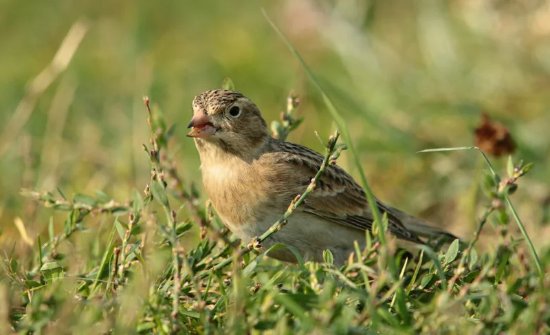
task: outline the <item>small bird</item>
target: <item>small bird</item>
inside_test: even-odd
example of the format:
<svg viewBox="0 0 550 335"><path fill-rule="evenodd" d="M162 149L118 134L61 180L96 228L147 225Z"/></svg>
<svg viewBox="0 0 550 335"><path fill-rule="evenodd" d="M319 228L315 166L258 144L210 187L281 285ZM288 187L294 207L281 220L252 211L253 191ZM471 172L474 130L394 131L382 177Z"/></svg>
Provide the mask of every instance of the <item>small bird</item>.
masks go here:
<svg viewBox="0 0 550 335"><path fill-rule="evenodd" d="M192 130L186 135L193 138L200 157L202 177L204 188L221 220L237 237L246 242L262 234L283 215L292 200L299 194L303 193L323 161L323 156L307 147L272 138L259 109L250 99L235 91L218 89L204 92L193 99L193 116L188 126ZM322 261L322 251L328 249L332 252L335 264L343 264L353 251L354 240L364 244L366 230L372 228L373 220L363 189L338 165L330 165L321 176L314 190L296 210L282 229L272 235L264 242L265 246L282 243L296 248L305 260ZM416 243L425 243L421 238L447 237L454 238L451 234L425 224L419 219L377 201L380 211L387 213L389 223L388 230L400 239ZM268 255L284 261L295 262L295 257L287 248L281 248Z"/></svg>

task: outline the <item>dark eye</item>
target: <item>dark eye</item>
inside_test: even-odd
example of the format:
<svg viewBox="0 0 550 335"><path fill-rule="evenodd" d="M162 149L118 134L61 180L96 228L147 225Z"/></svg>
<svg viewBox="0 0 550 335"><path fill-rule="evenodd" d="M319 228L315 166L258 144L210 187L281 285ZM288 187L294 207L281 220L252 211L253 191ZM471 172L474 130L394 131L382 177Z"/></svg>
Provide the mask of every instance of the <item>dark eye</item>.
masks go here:
<svg viewBox="0 0 550 335"><path fill-rule="evenodd" d="M230 107L229 112L228 110L229 115L233 117L237 117L241 114L241 110L239 106L233 105L235 106Z"/></svg>

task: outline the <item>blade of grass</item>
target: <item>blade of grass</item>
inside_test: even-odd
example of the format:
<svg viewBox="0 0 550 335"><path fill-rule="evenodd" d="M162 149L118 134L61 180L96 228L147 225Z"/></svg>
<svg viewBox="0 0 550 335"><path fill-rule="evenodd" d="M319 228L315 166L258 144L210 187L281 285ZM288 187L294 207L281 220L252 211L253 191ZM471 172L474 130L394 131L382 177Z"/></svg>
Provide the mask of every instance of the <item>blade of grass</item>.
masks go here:
<svg viewBox="0 0 550 335"><path fill-rule="evenodd" d="M114 237L116 232L116 228L113 226L106 249L99 267L94 281L90 292L90 297L93 297L96 290L101 277L109 263L109 259L110 259L112 254L114 241Z"/></svg>
<svg viewBox="0 0 550 335"><path fill-rule="evenodd" d="M399 278L402 282L403 280L406 268L408 264L409 258L406 258L399 275ZM394 308L393 307L399 291L398 289L392 298L390 305L390 308Z"/></svg>
<svg viewBox="0 0 550 335"><path fill-rule="evenodd" d="M407 296L413 288L416 282L417 277L419 272L422 265L422 264L424 253L423 249L420 253L418 262L416 267L415 268L413 275L408 286L406 290Z"/></svg>
<svg viewBox="0 0 550 335"><path fill-rule="evenodd" d="M532 242L525 228L510 199L506 194L505 196L505 200L511 212L513 217L524 238L525 238L531 254L535 262L536 267L539 275L542 280L544 277L544 271L542 266L540 262L540 259Z"/></svg>

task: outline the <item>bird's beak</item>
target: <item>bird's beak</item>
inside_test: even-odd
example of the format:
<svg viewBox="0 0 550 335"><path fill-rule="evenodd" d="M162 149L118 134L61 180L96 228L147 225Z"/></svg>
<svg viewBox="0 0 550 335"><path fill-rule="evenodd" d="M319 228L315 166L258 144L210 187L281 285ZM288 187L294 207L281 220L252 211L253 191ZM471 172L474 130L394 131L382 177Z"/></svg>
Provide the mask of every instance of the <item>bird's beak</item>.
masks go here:
<svg viewBox="0 0 550 335"><path fill-rule="evenodd" d="M188 137L201 138L205 138L210 136L214 134L217 130L217 129L210 120L208 116L202 111L197 111L193 116L187 128L191 128L191 131L187 135Z"/></svg>

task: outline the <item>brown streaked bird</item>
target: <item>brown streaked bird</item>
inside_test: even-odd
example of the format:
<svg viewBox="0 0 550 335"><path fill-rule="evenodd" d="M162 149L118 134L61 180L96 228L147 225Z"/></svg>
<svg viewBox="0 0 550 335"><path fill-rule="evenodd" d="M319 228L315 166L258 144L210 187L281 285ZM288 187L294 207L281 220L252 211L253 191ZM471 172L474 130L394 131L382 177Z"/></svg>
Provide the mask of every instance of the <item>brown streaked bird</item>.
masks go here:
<svg viewBox="0 0 550 335"><path fill-rule="evenodd" d="M241 93L222 89L206 91L193 99L193 116L188 126L191 130L187 135L193 137L200 156L204 188L221 220L235 235L245 242L264 233L271 225L283 215L292 199L303 192L322 164L323 156L306 147L272 138L258 107ZM350 175L337 165L331 165L324 172L315 189L289 219L287 225L266 240L264 246L280 242L295 247L306 260L322 261L322 250L329 249L333 254L335 263L343 264L353 250L353 240L364 241L366 228L371 230L373 219L363 190ZM389 231L399 239L422 244L422 239L443 236L454 237L450 234L425 224L418 219L378 201L379 210L387 213L389 220ZM270 256L286 261L295 261L294 256L287 250L280 249Z"/></svg>

